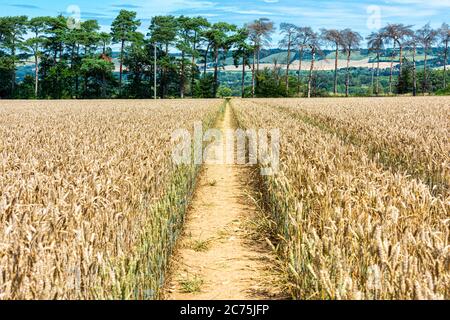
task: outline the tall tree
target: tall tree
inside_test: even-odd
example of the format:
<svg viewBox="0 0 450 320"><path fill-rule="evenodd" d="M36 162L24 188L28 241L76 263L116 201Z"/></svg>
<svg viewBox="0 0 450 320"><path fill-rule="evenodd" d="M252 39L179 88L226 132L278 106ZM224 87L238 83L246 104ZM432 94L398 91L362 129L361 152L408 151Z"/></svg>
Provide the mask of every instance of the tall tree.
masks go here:
<svg viewBox="0 0 450 320"><path fill-rule="evenodd" d="M379 87L379 79L380 63L380 59L381 53L384 47L384 37L382 33L378 32L373 32L367 37L368 45L369 50L375 52L376 54L377 65L376 70L376 75L375 94L378 96L380 92Z"/></svg>
<svg viewBox="0 0 450 320"><path fill-rule="evenodd" d="M180 16L178 19L178 36L177 47L181 52L180 90L180 95L183 99L185 91L185 68L188 63L186 60L186 55L191 55L191 60L190 64L191 72L191 93L194 86L195 77L197 68L196 61L199 55L198 46L201 39L201 34L204 29L210 25L205 18L197 17L192 18L190 17Z"/></svg>
<svg viewBox="0 0 450 320"><path fill-rule="evenodd" d="M443 88L445 89L447 86L446 81L447 71L448 57L448 53L450 38L450 29L448 24L444 23L443 23L439 30L439 37L441 41L441 42L444 46L443 63L444 72L443 70Z"/></svg>
<svg viewBox="0 0 450 320"><path fill-rule="evenodd" d="M12 61L13 71L12 69L11 88L11 95L14 95L16 79L16 73L17 53L18 49L21 49L23 45L24 38L23 38L27 31L28 16L12 16L10 17L6 17L6 35L4 40L6 47L10 50L10 54Z"/></svg>
<svg viewBox="0 0 450 320"><path fill-rule="evenodd" d="M99 58L92 56L92 53L96 51L97 47L101 44L99 33L100 27L97 20L87 20L81 23L79 35L79 42L84 48L84 60L89 58L94 60ZM88 94L88 87L89 73L84 72L84 94L85 98ZM103 60L98 62L90 61L89 65L94 65L97 67L103 64ZM97 70L101 70L101 68L97 69Z"/></svg>
<svg viewBox="0 0 450 320"><path fill-rule="evenodd" d="M310 50L311 56L311 61L309 73L308 84L308 88L307 97L309 98L311 97L311 93L314 67L316 56L318 54L322 54L320 37L318 33L314 32L312 32L309 37L308 46Z"/></svg>
<svg viewBox="0 0 450 320"><path fill-rule="evenodd" d="M430 24L426 24L425 26L420 29L416 31L416 37L418 42L422 47L424 51L424 73L422 85L422 90L424 94L429 91L428 84L428 73L427 66L428 52L431 47L436 40L437 35L438 31L431 28Z"/></svg>
<svg viewBox="0 0 450 320"><path fill-rule="evenodd" d="M166 96L168 89L168 80L167 76L168 70L171 66L171 60L169 54L169 47L175 43L177 34L178 23L177 19L173 16L169 15L170 16L156 16L152 18L151 23L149 29L150 40L154 45L159 46L164 53L160 60L161 68L161 78L160 95L162 99Z"/></svg>
<svg viewBox="0 0 450 320"><path fill-rule="evenodd" d="M301 79L302 65L304 53L304 50L308 48L308 44L312 35L314 34L313 30L309 27L299 27L297 30L295 38L295 45L297 46L299 55L299 62L297 80L297 94L300 95L301 87Z"/></svg>
<svg viewBox="0 0 450 320"><path fill-rule="evenodd" d="M136 19L136 12L129 11L125 10L120 10L118 15L112 23L111 32L112 39L114 43L120 43L120 56L119 79L119 87L121 88L122 84L123 70L124 51L126 42L131 40L135 37L135 33L137 29L142 23Z"/></svg>
<svg viewBox="0 0 450 320"><path fill-rule="evenodd" d="M190 42L191 46L190 55L191 53L191 95L193 95L193 89L195 85L195 79L197 75L198 71L197 64L196 62L200 55L199 48L201 44L205 40L202 36L203 32L211 25L206 18L200 17L194 17L190 19L190 25L189 25L191 32Z"/></svg>
<svg viewBox="0 0 450 320"><path fill-rule="evenodd" d="M412 47L412 67L413 81L412 79L413 85L413 96L416 96L417 94L417 66L416 62L417 44L417 39L416 35L413 35L409 40L407 44L411 49Z"/></svg>
<svg viewBox="0 0 450 320"><path fill-rule="evenodd" d="M223 22L219 22L214 24L206 31L205 31L204 35L208 42L208 47L212 50L213 54L214 64L214 83L213 92L215 97L218 87L218 71L220 59L220 55L221 51L227 52L232 44L233 39L233 35L230 33L236 30L237 26Z"/></svg>
<svg viewBox="0 0 450 320"><path fill-rule="evenodd" d="M337 94L338 78L338 62L339 50L342 45L343 41L341 32L339 30L333 29L322 29L321 31L321 35L324 40L328 43L333 45L335 50L335 58L334 75L334 79L333 92L335 96Z"/></svg>
<svg viewBox="0 0 450 320"><path fill-rule="evenodd" d="M346 29L341 31L342 43L343 49L347 56L346 75L346 84L345 82L346 89L345 93L347 98L349 95L350 73L349 67L351 56L352 51L355 50L359 49L360 44L362 40L362 36L357 32L355 32L350 29Z"/></svg>
<svg viewBox="0 0 450 320"><path fill-rule="evenodd" d="M260 18L247 25L249 32L249 36L253 44L254 50L253 54L252 69L252 97L255 93L255 73L259 72L260 66L260 58L262 47L269 46L272 39L271 37L275 30L274 23L270 19L266 18ZM256 64L256 70L255 67L255 62Z"/></svg>
<svg viewBox="0 0 450 320"><path fill-rule="evenodd" d="M233 58L235 66L238 68L240 61L242 65L241 84L241 97L244 98L245 96L245 71L246 66L250 67L250 60L249 62L251 56L254 51L254 49L251 45L246 42L249 36L249 31L246 27L238 30L234 40L233 39L235 49L233 52Z"/></svg>
<svg viewBox="0 0 450 320"><path fill-rule="evenodd" d="M391 41L393 45L391 57L389 88L390 95L392 92L393 67L395 56L396 58L396 47L399 46L399 58L400 72L401 74L403 63L403 51L404 43L408 41L407 37L413 36L413 32L410 25L405 26L404 24L389 24L380 31L384 34L385 39Z"/></svg>
<svg viewBox="0 0 450 320"><path fill-rule="evenodd" d="M84 55L86 56L90 55L93 50L94 52L100 43L101 45L101 41L99 33L100 27L97 20L87 20L81 23L80 42L84 47Z"/></svg>
<svg viewBox="0 0 450 320"><path fill-rule="evenodd" d="M274 23L270 19L266 18L262 18L255 20L247 26L249 31L249 35L253 43L253 47L255 48L256 56L256 71L259 71L260 60L260 56L262 48L266 46L269 46L272 39L271 37L275 30Z"/></svg>
<svg viewBox="0 0 450 320"><path fill-rule="evenodd" d="M176 45L178 50L180 50L181 54L180 65L180 97L184 99L185 85L185 80L186 58L186 53L190 53L191 49L192 31L191 18L186 16L179 16L178 19L178 40Z"/></svg>
<svg viewBox="0 0 450 320"><path fill-rule="evenodd" d="M281 48L287 48L286 69L286 77L285 81L286 93L290 92L289 91L289 69L291 61L291 49L294 43L295 39L296 32L299 28L293 24L289 23L281 23L280 26L280 32L283 36L284 37L280 40L279 45Z"/></svg>
<svg viewBox="0 0 450 320"><path fill-rule="evenodd" d="M30 20L28 24L29 31L30 31L32 36L25 41L25 46L27 50L31 51L34 57L35 71L35 78L34 93L36 99L38 97L39 79L39 60L41 53L41 48L45 42L45 38L44 36L47 26L50 17L35 17Z"/></svg>
<svg viewBox="0 0 450 320"><path fill-rule="evenodd" d="M59 14L57 17L52 17L48 22L48 27L46 33L46 39L43 52L43 56L40 67L40 71L42 75L41 84L41 91L43 91L43 96L48 96L59 99L65 96L73 97L73 88L70 84L72 79L68 79L74 75L79 76L76 69L74 73L68 70L68 62L64 54L66 47L74 40L71 38L72 34L69 28L67 18ZM77 38L79 35L77 32L76 34ZM78 31L76 28L73 32Z"/></svg>
<svg viewBox="0 0 450 320"><path fill-rule="evenodd" d="M148 40L144 40L143 36L138 38L127 47L124 61L124 65L127 67L128 73L127 92L128 96L135 98L148 98L151 94L150 89L152 65L153 61L153 49L152 45Z"/></svg>
<svg viewBox="0 0 450 320"><path fill-rule="evenodd" d="M111 43L111 36L109 33L105 32L101 32L98 36L102 49L102 53L105 57L107 54L107 49L108 47Z"/></svg>
<svg viewBox="0 0 450 320"><path fill-rule="evenodd" d="M80 68L80 73L86 78L85 87L84 98L95 97L99 97L106 98L106 78L113 78L112 72L114 69L114 65L111 60L102 58L94 57L87 57L82 59L82 62ZM89 93L89 89L92 87L94 93ZM88 84L92 82L92 85Z"/></svg>

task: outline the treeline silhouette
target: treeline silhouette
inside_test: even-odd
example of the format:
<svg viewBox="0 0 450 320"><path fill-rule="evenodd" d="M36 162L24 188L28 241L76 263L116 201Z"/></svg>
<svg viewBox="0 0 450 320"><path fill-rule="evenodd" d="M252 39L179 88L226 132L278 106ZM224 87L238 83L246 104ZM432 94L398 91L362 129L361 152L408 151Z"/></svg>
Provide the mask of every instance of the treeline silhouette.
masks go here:
<svg viewBox="0 0 450 320"><path fill-rule="evenodd" d="M181 97L208 98L233 94L226 81L221 81L220 70L230 58L234 65L241 68L238 92L243 97L342 95L350 96L353 79L358 76L351 67L352 54L363 46L364 40L360 34L350 29L324 29L316 31L311 28L282 22L277 30L273 22L266 18L256 20L241 27L225 22L212 23L203 17L171 16L154 16L146 33L138 32L141 22L133 11L121 10L113 22L109 33L100 31L100 26L96 20L79 21L60 15L56 17L35 17L30 19L26 16L0 17L0 98L41 98L46 99L91 98L172 98ZM448 46L450 38L449 25L444 23L439 29L432 29L429 24L416 30L411 26L400 24L389 24L366 38L367 46L373 57L368 94L373 95L404 93L430 93L435 91L448 92ZM261 67L262 54L272 45L272 35L279 31L283 38L277 45L285 50L287 56L281 61L274 61L270 69ZM335 68L333 72L317 72L314 67L317 60L323 58L331 49L334 54ZM17 69L32 65L34 69L18 82ZM346 62L345 75L338 68L338 60L344 54ZM390 63L388 75L380 67L380 62L387 58ZM299 60L298 69L292 70L292 63L294 56ZM302 61L307 58L309 62L308 70L302 70ZM332 89L319 84L332 80ZM419 63L416 58L419 49L423 56ZM412 57L405 58L405 50L412 53ZM113 45L119 48L118 54L111 49ZM439 72L429 65L442 68ZM433 53L433 61L428 60Z"/></svg>

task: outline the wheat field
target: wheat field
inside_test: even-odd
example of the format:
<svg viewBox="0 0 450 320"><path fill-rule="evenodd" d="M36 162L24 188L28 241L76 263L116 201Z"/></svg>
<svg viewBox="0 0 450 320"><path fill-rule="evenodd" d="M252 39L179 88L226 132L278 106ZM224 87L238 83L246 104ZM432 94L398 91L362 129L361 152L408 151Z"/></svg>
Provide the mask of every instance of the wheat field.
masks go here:
<svg viewBox="0 0 450 320"><path fill-rule="evenodd" d="M173 148L171 133L178 128L193 130L194 122L201 121L204 128L213 127L228 104L240 128L279 128L281 133L280 150L280 170L276 175L260 176L261 206L264 210L264 237L270 238L280 263L286 290L293 299L450 299L450 191L450 105L448 98L424 97L420 98L343 99L233 99L230 104L221 100L103 101L0 101L0 299L159 299L167 276L169 261L180 234L201 167L195 164L176 166L171 159Z"/></svg>
<svg viewBox="0 0 450 320"><path fill-rule="evenodd" d="M234 104L235 112L242 127L279 127L282 132L280 170L279 175L263 177L264 199L270 213L275 235L278 239L292 296L297 299L448 299L450 279L449 266L449 214L450 203L448 183L450 143L448 139L450 126L449 119L450 105L445 98L362 100L360 99L288 100L247 101Z"/></svg>
<svg viewBox="0 0 450 320"><path fill-rule="evenodd" d="M117 299L156 298L163 282L166 263L183 221L183 215L194 185L197 168L193 166L176 167L171 160L171 134L174 128L192 128L194 121L202 121L206 127L214 120L222 102L214 100L190 102L132 102L127 101L73 102L0 102L0 299Z"/></svg>

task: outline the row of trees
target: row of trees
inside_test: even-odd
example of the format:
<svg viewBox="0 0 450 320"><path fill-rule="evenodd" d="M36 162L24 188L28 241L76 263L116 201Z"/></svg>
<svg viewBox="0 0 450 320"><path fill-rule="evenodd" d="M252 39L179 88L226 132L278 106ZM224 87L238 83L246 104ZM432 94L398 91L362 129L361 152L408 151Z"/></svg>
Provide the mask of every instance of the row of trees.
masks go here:
<svg viewBox="0 0 450 320"><path fill-rule="evenodd" d="M442 86L446 88L446 76L448 60L448 46L450 38L450 30L448 24L444 23L438 30L432 29L429 24L415 31L409 26L402 24L389 24L377 32L374 32L367 37L368 49L376 53L377 63L375 93L380 94L379 78L381 55L390 45L390 57L391 55L389 86L389 94L393 94L393 81L394 61L399 54L399 75L403 72L402 67L406 60L403 51L407 48L412 50L413 78L413 94L417 95L417 81L416 58L417 48L421 47L424 53L424 75L422 83L422 92L428 92L429 86L427 67L427 61L429 50L435 45L444 46L442 64L444 68ZM334 87L333 93L338 95L338 60L340 51L345 54L347 63L346 67L345 96L349 96L350 74L350 64L352 52L360 49L363 39L359 33L348 29L341 30L331 29L322 29L319 34L308 27L299 27L292 24L281 23L280 28L285 37L279 42L280 47L287 49L287 62L285 82L286 91L289 91L289 71L291 52L295 47L298 51L299 60L298 83L300 88L301 65L304 49L309 50L311 58L310 71L308 82L308 98L311 93L311 85L313 77L314 64L317 54L323 55L322 47L334 47L335 53Z"/></svg>
<svg viewBox="0 0 450 320"><path fill-rule="evenodd" d="M390 24L383 28L378 32L372 33L368 38L369 48L377 53L377 75L379 71L380 53L386 45L392 45L392 49L390 69L389 91L392 95L393 64L397 54L396 48L398 48L399 58L399 73L402 74L403 70L403 66L405 62L412 64L413 84L413 95L416 95L418 87L417 80L416 56L418 47L422 47L424 54L423 76L422 87L422 92L429 92L429 79L427 65L429 50L435 45L444 45L443 63L444 72L442 84L443 88L447 88L446 78L448 59L448 47L450 39L450 30L448 24L443 23L441 27L436 30L431 28L429 23L415 32L410 25L398 24ZM407 61L404 56L404 51L406 47L412 49L412 61ZM379 93L378 75L377 76L376 93Z"/></svg>
<svg viewBox="0 0 450 320"><path fill-rule="evenodd" d="M279 31L282 36L279 46L287 51L284 71L275 62L274 72L270 73L260 68L261 54L264 48L270 47L276 29L273 22L263 17L241 27L223 22L212 23L201 17L154 16L146 34L137 31L142 24L133 11L121 10L112 24L110 33L101 32L97 20L89 20L79 23L63 16L29 18L25 16L13 17L0 17L0 97L72 98L119 97L142 98L155 97L216 97L219 89L219 70L230 56L236 67L242 66L241 85L241 96L268 95L262 91L268 83L282 84L286 96L297 95L312 96L316 85L314 67L316 60L324 54L324 49L332 47L335 52L334 84L333 93L338 95L338 59L341 51L346 57L345 95L348 97L351 77L350 64L352 53L359 49L363 41L361 35L349 29L340 30L326 29L316 32L311 28L282 23ZM404 62L411 63L414 81L413 94L417 94L416 57L417 48L421 48L425 55L422 92L428 92L427 58L429 50L436 45L443 47L444 80L442 86L446 87L446 67L448 59L449 26L445 24L438 30L434 30L428 25L414 32L411 26L400 24L390 24L367 38L369 49L375 53L377 58L375 94L380 94L379 84L380 60L383 53L388 52L391 57L389 87L389 93L393 93L394 62L399 55L399 75L403 72ZM33 76L27 75L21 83L17 83L16 69L31 58L34 64ZM306 54L311 62L307 80L304 86L302 64ZM295 78L290 68L295 51L299 61ZM404 53L406 49L413 50L412 62L406 60ZM246 86L246 71L251 70L251 86ZM110 49L113 44L118 45L118 55ZM118 71L114 65L113 60L118 59Z"/></svg>

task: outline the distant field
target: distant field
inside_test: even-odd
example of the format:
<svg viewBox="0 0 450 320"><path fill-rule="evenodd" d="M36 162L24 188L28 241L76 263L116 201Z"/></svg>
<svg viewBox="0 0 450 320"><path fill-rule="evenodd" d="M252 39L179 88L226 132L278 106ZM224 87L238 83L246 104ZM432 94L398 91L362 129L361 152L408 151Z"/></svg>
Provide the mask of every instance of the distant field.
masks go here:
<svg viewBox="0 0 450 320"><path fill-rule="evenodd" d="M314 70L318 70L327 71L334 70L335 66L335 62L334 59L328 59L326 60L320 60L315 62L314 66ZM371 68L377 64L373 65L368 58L361 60L351 60L348 67L352 67L356 68L360 67L365 68ZM225 66L223 70L230 71L242 71L242 65L237 66ZM302 61L302 71L310 70L311 62L309 61ZM299 64L299 59L291 62L290 66L290 70L298 70ZM338 60L338 69L346 68L347 64L347 60ZM261 69L267 68L272 69L275 65L272 63L261 63L260 66ZM380 69L385 69L390 68L390 62L380 62ZM277 64L280 67L285 70L287 65L282 61L278 61ZM247 70L250 71L251 69L247 67Z"/></svg>

